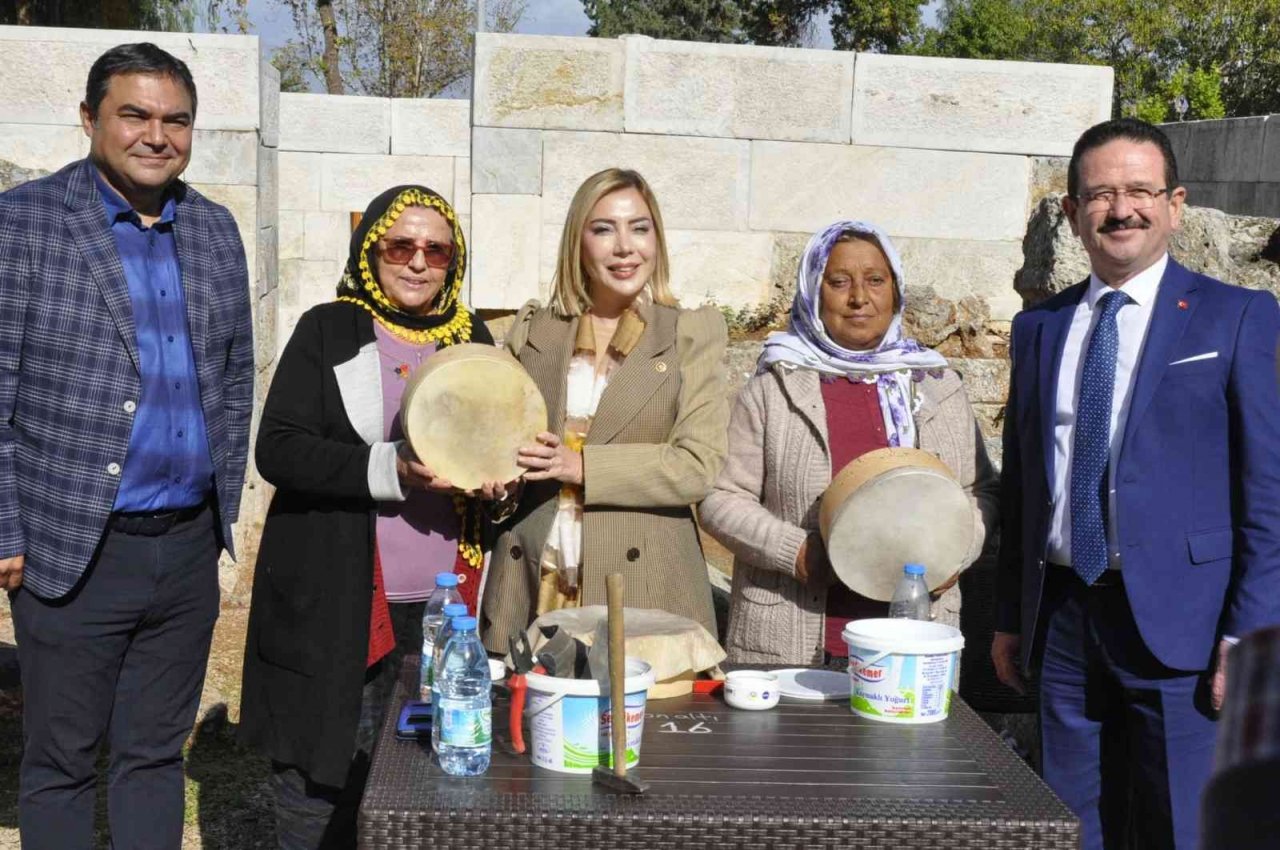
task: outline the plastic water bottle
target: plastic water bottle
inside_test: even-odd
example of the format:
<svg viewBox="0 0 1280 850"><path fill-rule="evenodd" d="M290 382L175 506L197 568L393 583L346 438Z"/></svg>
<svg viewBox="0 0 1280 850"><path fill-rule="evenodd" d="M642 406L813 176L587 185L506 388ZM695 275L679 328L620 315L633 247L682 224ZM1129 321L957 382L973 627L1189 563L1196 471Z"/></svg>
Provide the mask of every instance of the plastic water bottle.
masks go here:
<svg viewBox="0 0 1280 850"><path fill-rule="evenodd" d="M431 666L432 671L440 671L444 652L448 640L454 632L454 619L468 616L468 611L465 603L457 602L447 604L444 609L442 622L437 631ZM439 695L439 677L434 675L430 687L430 700L433 704Z"/></svg>
<svg viewBox="0 0 1280 850"><path fill-rule="evenodd" d="M475 617L459 617L454 622L454 633L446 645L439 675L439 704L436 708L437 722L433 723L432 742L442 768L449 775L472 776L484 773L490 764L491 750L491 685L487 654L477 635Z"/></svg>
<svg viewBox="0 0 1280 850"><path fill-rule="evenodd" d="M893 618L902 618L929 621L931 617L929 592L924 577L926 571L924 566L917 564L905 564L903 570L903 576L895 589L890 603L888 617Z"/></svg>
<svg viewBox="0 0 1280 850"><path fill-rule="evenodd" d="M423 617L423 641L420 662L420 690L419 699L428 703L431 699L431 690L433 673L432 666L437 632L443 621L443 611L446 604L461 602L461 597L457 590L457 575L452 573L441 573L435 577L435 587L426 604Z"/></svg>

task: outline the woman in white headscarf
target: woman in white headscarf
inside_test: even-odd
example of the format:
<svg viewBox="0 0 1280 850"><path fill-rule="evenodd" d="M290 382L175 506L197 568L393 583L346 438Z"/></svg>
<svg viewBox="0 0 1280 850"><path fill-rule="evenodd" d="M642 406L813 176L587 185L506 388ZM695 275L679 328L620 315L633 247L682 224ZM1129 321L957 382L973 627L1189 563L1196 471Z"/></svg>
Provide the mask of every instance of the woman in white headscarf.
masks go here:
<svg viewBox="0 0 1280 850"><path fill-rule="evenodd" d="M955 474L973 504L975 536L965 564L976 559L996 515L997 482L961 380L942 356L902 334L904 295L901 261L888 236L872 223L839 220L812 237L801 259L789 331L772 335L766 342L757 373L741 392L731 419L728 460L698 514L703 527L736 555L726 649L732 662L809 664L848 654L840 634L850 618L886 616L888 605L858 596L834 579L817 526L819 500L834 473L861 454L884 447L916 447L935 453ZM934 594L933 614L936 620L959 626L959 572Z"/></svg>

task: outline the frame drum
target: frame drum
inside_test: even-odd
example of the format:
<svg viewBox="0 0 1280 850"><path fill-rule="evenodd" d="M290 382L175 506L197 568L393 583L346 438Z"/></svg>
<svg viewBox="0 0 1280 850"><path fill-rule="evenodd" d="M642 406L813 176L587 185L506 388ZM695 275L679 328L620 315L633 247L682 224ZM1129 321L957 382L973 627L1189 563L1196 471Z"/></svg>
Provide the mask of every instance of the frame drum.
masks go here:
<svg viewBox="0 0 1280 850"><path fill-rule="evenodd" d="M874 600L890 601L905 563L917 563L926 567L925 581L931 592L962 568L973 539L975 519L970 501L946 464L928 452L913 448L886 448L869 452L853 460L836 475L820 500L819 529L836 576L853 591Z"/></svg>
<svg viewBox="0 0 1280 850"><path fill-rule="evenodd" d="M446 347L428 358L410 378L401 401L401 422L407 441L421 462L436 474L463 490L476 490L486 481L510 482L524 472L516 463L518 447L535 444L537 433L547 430L547 412L543 395L517 360L505 350L483 344L467 343Z"/></svg>

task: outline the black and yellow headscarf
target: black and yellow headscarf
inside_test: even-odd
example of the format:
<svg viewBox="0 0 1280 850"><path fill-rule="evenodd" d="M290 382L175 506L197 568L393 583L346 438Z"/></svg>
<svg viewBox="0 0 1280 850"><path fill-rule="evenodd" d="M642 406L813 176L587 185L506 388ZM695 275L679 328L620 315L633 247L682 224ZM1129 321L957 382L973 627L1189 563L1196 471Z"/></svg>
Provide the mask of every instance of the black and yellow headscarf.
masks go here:
<svg viewBox="0 0 1280 850"><path fill-rule="evenodd" d="M356 304L370 312L375 320L394 335L416 344L436 343L440 347L472 341L473 317L458 301L467 262L465 237L454 209L442 196L423 185L402 185L386 190L370 202L352 235L348 261L337 289L338 300ZM450 225L453 234L454 254L432 312L424 315L409 314L399 309L387 298L374 274L373 251L375 245L406 209L414 205L438 211ZM481 519L475 500L457 494L453 500L460 519L458 567L478 570L482 564ZM486 333L481 333L484 342L492 343L492 338Z"/></svg>
<svg viewBox="0 0 1280 850"><path fill-rule="evenodd" d="M471 340L472 316L458 301L467 262L467 251L463 231L453 207L435 191L419 185L401 185L383 192L369 204L352 235L348 261L338 288L338 300L356 303L370 312L377 321L395 335L418 344L437 342L441 347ZM373 247L407 208L413 205L438 211L452 228L454 254L432 313L424 315L409 314L395 307L386 296L374 274Z"/></svg>

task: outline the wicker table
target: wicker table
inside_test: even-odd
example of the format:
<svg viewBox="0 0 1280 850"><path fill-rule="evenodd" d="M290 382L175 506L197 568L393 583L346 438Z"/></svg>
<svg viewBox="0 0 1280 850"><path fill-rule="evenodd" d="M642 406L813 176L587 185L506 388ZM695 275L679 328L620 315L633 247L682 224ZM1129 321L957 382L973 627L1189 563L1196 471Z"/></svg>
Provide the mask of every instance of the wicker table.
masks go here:
<svg viewBox="0 0 1280 850"><path fill-rule="evenodd" d="M948 720L924 726L890 725L857 718L844 703L783 703L769 712L747 712L729 708L718 695L693 695L648 703L639 773L651 786L643 797L618 795L592 785L590 778L560 774L532 767L527 757L510 754L506 728L506 700L498 690L494 710L495 740L491 767L483 777L447 777L429 755L429 745L395 739L396 710L386 719L360 813L360 846L577 850L615 847L696 850L703 848L885 848L1024 850L1078 848L1079 823L1028 768L1010 752L965 703L955 699ZM392 704L397 710L406 691L401 681Z"/></svg>

